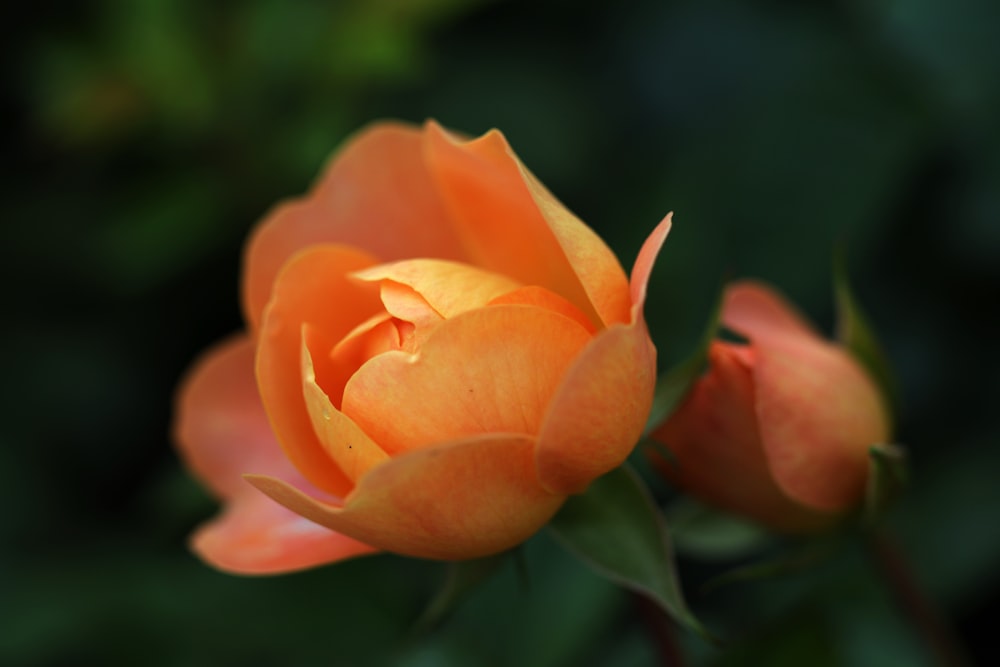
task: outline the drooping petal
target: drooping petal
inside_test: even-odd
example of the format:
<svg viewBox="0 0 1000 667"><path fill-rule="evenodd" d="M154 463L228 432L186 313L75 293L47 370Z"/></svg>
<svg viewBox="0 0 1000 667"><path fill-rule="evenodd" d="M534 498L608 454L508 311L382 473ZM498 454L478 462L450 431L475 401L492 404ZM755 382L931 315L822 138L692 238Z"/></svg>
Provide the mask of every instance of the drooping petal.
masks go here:
<svg viewBox="0 0 1000 667"><path fill-rule="evenodd" d="M254 370L254 342L243 335L226 340L207 351L193 367L179 389L175 423L175 440L188 468L221 499L229 499L248 489L241 475L250 471L283 476L293 474L293 468L282 451L272 431L258 393Z"/></svg>
<svg viewBox="0 0 1000 667"><path fill-rule="evenodd" d="M380 312L382 308L377 292L369 286L350 280L348 274L374 264L374 259L355 249L329 245L314 247L302 252L286 264L276 279L271 301L267 306L259 335L256 366L259 390L275 433L289 459L313 484L334 495L343 496L353 485L328 455L314 432L302 393L301 346L304 324L309 335L310 348L329 350L358 324ZM326 359L314 354L319 383L330 394L336 391L329 385L347 378L335 377L342 369L333 368L325 378L321 365Z"/></svg>
<svg viewBox="0 0 1000 667"><path fill-rule="evenodd" d="M520 163L500 132L494 130L475 140L462 141L432 122L425 127L427 161L450 211L459 236L473 263L528 285L540 285L565 297L598 325L628 321L627 278L614 255L602 240L553 198Z"/></svg>
<svg viewBox="0 0 1000 667"><path fill-rule="evenodd" d="M386 262L414 256L462 259L464 255L424 159L422 131L400 123L379 123L360 130L334 155L325 170L306 197L281 204L269 213L248 242L244 262L243 299L244 315L252 330L256 330L276 276L285 262L302 249L318 244L335 243L355 246Z"/></svg>
<svg viewBox="0 0 1000 667"><path fill-rule="evenodd" d="M565 494L582 492L592 480L621 464L639 439L650 410L656 378L656 351L650 340L642 312L647 282L655 259L670 228L670 215L648 237L636 260L630 293L635 302L631 309L633 321L628 325L617 324L602 332L587 346L568 372L551 404L540 432L537 459L540 480L552 492Z"/></svg>
<svg viewBox="0 0 1000 667"><path fill-rule="evenodd" d="M575 322L555 312L526 306L497 306L466 312L446 321L424 342L418 354L388 352L370 360L351 378L344 392L343 411L391 455L435 444L486 433L514 433L534 435L539 429L546 408L570 365L591 337Z"/></svg>
<svg viewBox="0 0 1000 667"><path fill-rule="evenodd" d="M245 480L240 479L247 490L228 504L222 514L199 527L191 538L191 549L205 561L222 570L236 574L257 575L275 574L296 571L375 552L375 548L310 521L279 504L256 489Z"/></svg>
<svg viewBox="0 0 1000 667"><path fill-rule="evenodd" d="M674 460L657 459L658 467L668 478L696 496L715 506L748 516L779 530L794 532L807 531L828 522L831 518L807 510L783 494L773 478L762 446L755 407L755 396L753 372L754 350L748 346L714 342L709 349L710 371L697 381L681 407L654 435L675 456Z"/></svg>
<svg viewBox="0 0 1000 667"><path fill-rule="evenodd" d="M806 506L825 511L841 511L855 505L863 494L869 467L869 447L886 441L889 434L888 421L875 386L843 349L812 339L798 340L795 345L775 343L766 337L762 343L751 338L757 357L754 372L757 390L756 408L763 445L774 478L785 493Z"/></svg>
<svg viewBox="0 0 1000 667"><path fill-rule="evenodd" d="M343 534L385 550L417 557L451 560L474 558L502 551L524 541L548 521L565 499L545 492L535 480L533 459L534 439L525 435L491 434L401 455L369 471L342 507L328 504L309 496L283 480L266 476L248 476L248 481L276 501L315 522Z"/></svg>
<svg viewBox="0 0 1000 667"><path fill-rule="evenodd" d="M200 527L192 538L192 548L204 560L223 570L245 574L265 574L297 570L373 551L371 547L311 523L263 495L242 478L243 473L252 472L280 476L317 495L286 458L272 432L258 393L254 373L254 344L248 337L240 336L224 342L208 352L195 366L180 389L176 425L176 441L188 467L220 497L227 501L223 512Z"/></svg>

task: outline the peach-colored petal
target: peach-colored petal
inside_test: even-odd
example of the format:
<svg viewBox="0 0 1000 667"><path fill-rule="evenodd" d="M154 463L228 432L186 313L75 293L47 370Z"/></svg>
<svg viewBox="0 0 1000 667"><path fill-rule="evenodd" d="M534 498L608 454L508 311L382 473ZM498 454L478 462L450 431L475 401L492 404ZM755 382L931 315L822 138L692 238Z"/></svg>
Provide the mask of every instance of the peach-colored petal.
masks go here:
<svg viewBox="0 0 1000 667"><path fill-rule="evenodd" d="M428 259L412 259L393 263L380 265L355 273L355 277L366 282L390 281L410 287L417 293L441 316L449 318L473 308L481 307L493 298L517 288L519 284L509 277L466 264L446 260Z"/></svg>
<svg viewBox="0 0 1000 667"><path fill-rule="evenodd" d="M388 458L385 452L376 444L352 421L332 405L329 398L317 383L312 359L308 347L303 342L302 351L302 385L304 398L314 431L328 455L336 462L340 469L351 481L355 482L372 467L382 462Z"/></svg>
<svg viewBox="0 0 1000 667"><path fill-rule="evenodd" d="M659 469L670 479L686 490L715 506L748 516L780 530L795 532L807 531L829 522L830 518L807 510L784 495L772 478L758 430L752 369L754 363L753 350L747 346L716 342L709 349L710 372L698 380L680 408L654 435L675 456L675 460L654 459Z"/></svg>
<svg viewBox="0 0 1000 667"><path fill-rule="evenodd" d="M229 499L246 490L247 486L240 476L250 471L283 476L293 474L293 468L284 455L273 434L259 395L254 374L254 343L247 336L236 336L220 343L205 353L193 367L179 389L175 423L175 440L188 468L220 498Z"/></svg>
<svg viewBox="0 0 1000 667"><path fill-rule="evenodd" d="M601 333L588 345L567 374L550 406L539 435L537 459L540 480L547 488L558 493L580 493L594 479L621 464L639 439L650 410L656 378L656 351L650 340L642 313L647 283L656 257L670 229L669 214L648 237L638 255L633 271L630 294L633 300L631 325L618 324Z"/></svg>
<svg viewBox="0 0 1000 667"><path fill-rule="evenodd" d="M317 523L382 549L411 556L446 560L471 559L508 549L528 538L549 520L565 499L547 493L537 484L533 469L534 438L521 435L491 434L437 447L411 452L382 464L365 475L342 508L316 500L282 480L265 476L247 476L250 482L274 500Z"/></svg>
<svg viewBox="0 0 1000 667"><path fill-rule="evenodd" d="M241 478L240 482L247 490L226 507L224 513L199 527L191 538L191 549L205 561L222 570L238 574L256 575L275 574L300 570L375 552L375 548L312 522L277 503Z"/></svg>
<svg viewBox="0 0 1000 667"><path fill-rule="evenodd" d="M589 333L594 334L597 330L594 324L573 304L559 295L545 288L535 285L531 285L512 290L490 300L487 305L523 305L543 308L563 315L577 322Z"/></svg>
<svg viewBox="0 0 1000 667"><path fill-rule="evenodd" d="M355 249L330 245L310 248L289 261L278 275L259 335L256 366L259 390L273 428L288 458L314 485L339 497L354 486L328 455L314 432L302 393L301 352L303 325L307 325L307 342L312 350L321 349L328 351L356 325L381 311L381 304L375 289L348 279L347 274L373 264L371 257ZM332 364L320 365L329 360L314 353L318 382L329 395L337 395L337 388L330 385L345 381L342 369L332 368Z"/></svg>
<svg viewBox="0 0 1000 667"><path fill-rule="evenodd" d="M545 410L566 372L591 337L576 322L552 311L517 305L489 307L464 313L442 323L415 355L392 351L371 359L351 378L344 392L343 411L390 454L475 435L489 433L537 434Z"/></svg>
<svg viewBox="0 0 1000 667"><path fill-rule="evenodd" d="M756 407L764 449L774 478L786 494L805 505L819 510L841 511L855 505L863 493L868 474L869 446L887 441L889 428L887 419L874 385L845 351L821 341L803 338L794 345L775 343L766 337L762 342L752 339L757 359L754 369L757 393Z"/></svg>
<svg viewBox="0 0 1000 667"><path fill-rule="evenodd" d="M356 246L385 261L417 256L462 259L464 255L424 159L422 131L400 123L378 123L363 129L349 139L333 157L309 194L304 198L280 205L270 212L250 238L244 258L243 304L245 317L252 330L256 330L276 276L284 263L300 250L317 244L338 243Z"/></svg>
<svg viewBox="0 0 1000 667"><path fill-rule="evenodd" d="M509 276L523 284L543 286L567 298L597 325L627 320L626 279L613 254L599 238L538 185L520 164L501 133L495 130L471 141L460 140L432 122L425 127L427 161L450 211L459 236L473 263L495 272Z"/></svg>
<svg viewBox="0 0 1000 667"><path fill-rule="evenodd" d="M733 283L726 287L722 311L722 323L734 332L752 340L760 342L777 338L810 339L822 340L820 336L794 306L765 285L756 281L746 280Z"/></svg>

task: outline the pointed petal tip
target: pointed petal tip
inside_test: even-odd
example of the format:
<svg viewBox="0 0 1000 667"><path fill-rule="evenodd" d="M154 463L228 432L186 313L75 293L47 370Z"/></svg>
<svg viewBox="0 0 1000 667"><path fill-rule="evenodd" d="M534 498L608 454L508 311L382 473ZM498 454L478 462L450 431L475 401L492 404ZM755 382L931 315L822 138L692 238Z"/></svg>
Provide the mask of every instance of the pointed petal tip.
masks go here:
<svg viewBox="0 0 1000 667"><path fill-rule="evenodd" d="M673 212L671 210L654 229L646 239L638 254L634 264L630 282L630 293L634 309L641 310L646 298L648 284L654 264L671 229ZM633 319L638 314L634 313Z"/></svg>

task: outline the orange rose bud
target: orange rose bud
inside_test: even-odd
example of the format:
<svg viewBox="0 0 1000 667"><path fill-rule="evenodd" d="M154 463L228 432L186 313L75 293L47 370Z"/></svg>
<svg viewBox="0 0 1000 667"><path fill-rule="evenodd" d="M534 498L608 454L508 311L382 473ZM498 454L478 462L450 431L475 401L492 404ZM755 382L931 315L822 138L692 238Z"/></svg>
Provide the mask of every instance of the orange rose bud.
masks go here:
<svg viewBox="0 0 1000 667"><path fill-rule="evenodd" d="M747 344L713 341L709 351L709 370L696 383L676 413L652 435L669 449L675 461L656 460L663 473L687 492L713 505L751 518L774 529L786 532L807 532L823 529L862 502L869 470L869 446L888 442L890 427L886 408L874 382L845 349L823 339L792 307L768 287L751 281L731 285L725 292L721 322L728 329L746 339Z"/></svg>
<svg viewBox="0 0 1000 667"><path fill-rule="evenodd" d="M655 379L655 352L642 317L646 286L654 260L670 227L669 216L654 230L640 252L629 280L608 246L550 195L518 160L499 131L466 142L429 121L422 129L391 123L376 124L354 136L329 165L308 196L278 206L255 231L247 245L242 286L248 332L220 345L197 364L179 392L176 438L188 465L224 503L224 512L195 532L192 548L209 563L233 572L262 573L296 570L379 550L435 559L466 559L503 551L528 538L551 518L569 494L581 492L597 477L620 465L639 438L650 410Z"/></svg>

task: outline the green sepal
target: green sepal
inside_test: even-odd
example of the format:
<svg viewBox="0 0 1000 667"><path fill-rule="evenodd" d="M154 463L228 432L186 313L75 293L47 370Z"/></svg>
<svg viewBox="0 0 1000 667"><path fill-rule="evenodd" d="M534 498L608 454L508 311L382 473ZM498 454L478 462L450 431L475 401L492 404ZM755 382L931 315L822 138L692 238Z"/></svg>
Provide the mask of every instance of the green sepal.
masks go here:
<svg viewBox="0 0 1000 667"><path fill-rule="evenodd" d="M899 495L906 483L908 475L905 452L901 447L889 444L880 444L869 447L870 470L867 482L863 519L867 525L874 526L878 524L895 498Z"/></svg>
<svg viewBox="0 0 1000 667"><path fill-rule="evenodd" d="M585 493L570 497L549 525L550 531L561 545L601 575L654 601L676 622L711 641L716 641L692 613L684 600L677 576L673 553L668 532L662 516L641 478L626 464L593 481Z"/></svg>
<svg viewBox="0 0 1000 667"><path fill-rule="evenodd" d="M651 412L644 430L646 436L668 419L677 409L694 383L707 367L709 349L719 330L723 301L723 292L721 288L708 320L696 347L689 356L679 362L659 378L655 389Z"/></svg>
<svg viewBox="0 0 1000 667"><path fill-rule="evenodd" d="M410 632L411 637L416 639L436 629L472 592L493 575L505 564L514 552L509 551L483 558L448 563L446 577L441 587L415 622Z"/></svg>
<svg viewBox="0 0 1000 667"><path fill-rule="evenodd" d="M833 272L834 293L837 310L837 338L857 361L865 368L880 389L891 416L898 409L898 392L895 379L883 350L875 334L851 289L848 276L846 254L842 249L835 253Z"/></svg>

